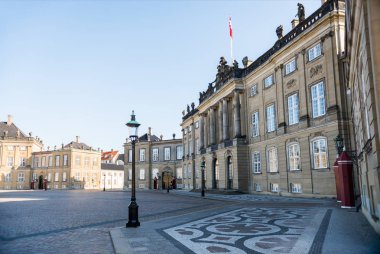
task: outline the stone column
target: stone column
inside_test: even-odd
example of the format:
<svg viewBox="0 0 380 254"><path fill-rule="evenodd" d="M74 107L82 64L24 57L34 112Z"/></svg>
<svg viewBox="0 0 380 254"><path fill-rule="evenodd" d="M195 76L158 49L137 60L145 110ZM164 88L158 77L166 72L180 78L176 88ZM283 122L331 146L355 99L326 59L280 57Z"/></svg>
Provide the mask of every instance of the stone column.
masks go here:
<svg viewBox="0 0 380 254"><path fill-rule="evenodd" d="M200 114L199 123L199 127L200 131L199 140L200 149L203 149L205 147L204 142L204 118L203 114Z"/></svg>
<svg viewBox="0 0 380 254"><path fill-rule="evenodd" d="M215 144L215 108L213 107L212 106L209 110L209 123L210 131L209 129L210 137L210 144L213 145Z"/></svg>
<svg viewBox="0 0 380 254"><path fill-rule="evenodd" d="M234 93L234 136L237 137L241 137L241 127L240 110L240 96L239 91L235 90Z"/></svg>
<svg viewBox="0 0 380 254"><path fill-rule="evenodd" d="M228 122L228 109L227 98L224 98L222 103L223 103L222 109L223 113L222 126L223 124L223 140L227 140L229 139L228 130L229 129Z"/></svg>
<svg viewBox="0 0 380 254"><path fill-rule="evenodd" d="M208 128L209 122L208 115L205 114L204 117L204 146L205 148L209 146L209 132L208 134L209 126Z"/></svg>
<svg viewBox="0 0 380 254"><path fill-rule="evenodd" d="M223 142L223 111L222 106L223 108L223 102L221 101L219 102L218 113L218 125L219 133L218 131L219 137L218 136L219 143Z"/></svg>

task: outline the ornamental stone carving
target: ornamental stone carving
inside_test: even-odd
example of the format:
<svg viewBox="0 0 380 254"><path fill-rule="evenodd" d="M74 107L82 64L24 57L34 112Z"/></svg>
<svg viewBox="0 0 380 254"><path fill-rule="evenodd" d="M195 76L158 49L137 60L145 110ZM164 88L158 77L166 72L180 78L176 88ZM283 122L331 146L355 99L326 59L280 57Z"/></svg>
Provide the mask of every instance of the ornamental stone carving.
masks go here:
<svg viewBox="0 0 380 254"><path fill-rule="evenodd" d="M322 68L323 68L321 64L320 64L318 65L317 65L313 67L310 68L310 78L312 78L317 75L322 73Z"/></svg>
<svg viewBox="0 0 380 254"><path fill-rule="evenodd" d="M288 89L296 85L296 81L298 81L296 79L293 79L289 80L286 84L286 85Z"/></svg>

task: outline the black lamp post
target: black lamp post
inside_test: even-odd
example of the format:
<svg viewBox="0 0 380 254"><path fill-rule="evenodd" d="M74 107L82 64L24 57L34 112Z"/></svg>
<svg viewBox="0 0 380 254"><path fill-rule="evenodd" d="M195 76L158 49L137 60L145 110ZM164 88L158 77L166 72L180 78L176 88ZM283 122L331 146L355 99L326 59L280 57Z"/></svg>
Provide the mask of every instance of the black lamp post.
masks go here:
<svg viewBox="0 0 380 254"><path fill-rule="evenodd" d="M135 120L135 116L134 111L132 111L131 120L126 124L129 128L130 134L130 138L132 145L132 185L131 202L128 208L129 208L129 217L128 222L125 227L136 227L140 226L140 223L138 219L138 206L136 202L135 189L135 144L138 137L138 127L141 125Z"/></svg>
<svg viewBox="0 0 380 254"><path fill-rule="evenodd" d="M103 191L105 191L105 186L106 178L106 174L102 175L104 176L104 186Z"/></svg>
<svg viewBox="0 0 380 254"><path fill-rule="evenodd" d="M343 140L343 139L340 134L338 134L335 139L334 138L337 153L339 156L342 152L344 147Z"/></svg>
<svg viewBox="0 0 380 254"><path fill-rule="evenodd" d="M202 161L201 164L202 181L201 186L201 196L204 197L205 195L205 188L204 184L205 186L204 179L205 179L204 175L205 165L205 161Z"/></svg>

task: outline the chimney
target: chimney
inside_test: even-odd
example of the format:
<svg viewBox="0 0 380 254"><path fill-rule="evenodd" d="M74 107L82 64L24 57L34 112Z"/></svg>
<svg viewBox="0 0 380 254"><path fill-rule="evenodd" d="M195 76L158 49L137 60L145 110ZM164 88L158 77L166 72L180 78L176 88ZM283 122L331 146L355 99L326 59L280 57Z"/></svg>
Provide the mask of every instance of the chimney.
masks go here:
<svg viewBox="0 0 380 254"><path fill-rule="evenodd" d="M173 141L175 138L176 134L174 132L173 135Z"/></svg>
<svg viewBox="0 0 380 254"><path fill-rule="evenodd" d="M160 140L163 140L163 135L161 133L160 138Z"/></svg>
<svg viewBox="0 0 380 254"><path fill-rule="evenodd" d="M112 147L111 152L113 152L113 148Z"/></svg>
<svg viewBox="0 0 380 254"><path fill-rule="evenodd" d="M79 143L80 143L80 137L78 136L76 136L76 142Z"/></svg>
<svg viewBox="0 0 380 254"><path fill-rule="evenodd" d="M292 30L293 29L299 24L299 20L297 19L293 19L291 22L292 26Z"/></svg>
<svg viewBox="0 0 380 254"><path fill-rule="evenodd" d="M150 127L148 127L148 138L147 136L149 142L150 140L151 142L152 128Z"/></svg>
<svg viewBox="0 0 380 254"><path fill-rule="evenodd" d="M9 126L10 125L13 123L13 116L12 115L8 115L7 125Z"/></svg>

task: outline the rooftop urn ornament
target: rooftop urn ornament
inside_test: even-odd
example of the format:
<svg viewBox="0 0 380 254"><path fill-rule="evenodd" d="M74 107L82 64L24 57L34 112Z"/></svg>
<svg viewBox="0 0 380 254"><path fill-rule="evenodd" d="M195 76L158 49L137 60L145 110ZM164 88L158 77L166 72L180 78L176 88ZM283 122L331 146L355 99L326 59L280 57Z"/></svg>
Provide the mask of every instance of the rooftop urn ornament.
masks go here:
<svg viewBox="0 0 380 254"><path fill-rule="evenodd" d="M187 113L190 113L190 107L191 106L187 105Z"/></svg>
<svg viewBox="0 0 380 254"><path fill-rule="evenodd" d="M303 22L301 21L305 20L305 11L304 6L300 3L297 4L298 8L298 12L296 16L298 16L299 20L299 22Z"/></svg>
<svg viewBox="0 0 380 254"><path fill-rule="evenodd" d="M245 69L248 65L248 58L246 55L242 60L242 62Z"/></svg>
<svg viewBox="0 0 380 254"><path fill-rule="evenodd" d="M283 26L281 25L277 27L276 32L278 39L281 39L283 36Z"/></svg>
<svg viewBox="0 0 380 254"><path fill-rule="evenodd" d="M191 106L192 111L194 111L195 107L195 103L193 102L192 101Z"/></svg>
<svg viewBox="0 0 380 254"><path fill-rule="evenodd" d="M235 60L234 59L233 65L234 69L238 69L239 68L238 64L239 65L237 61Z"/></svg>

